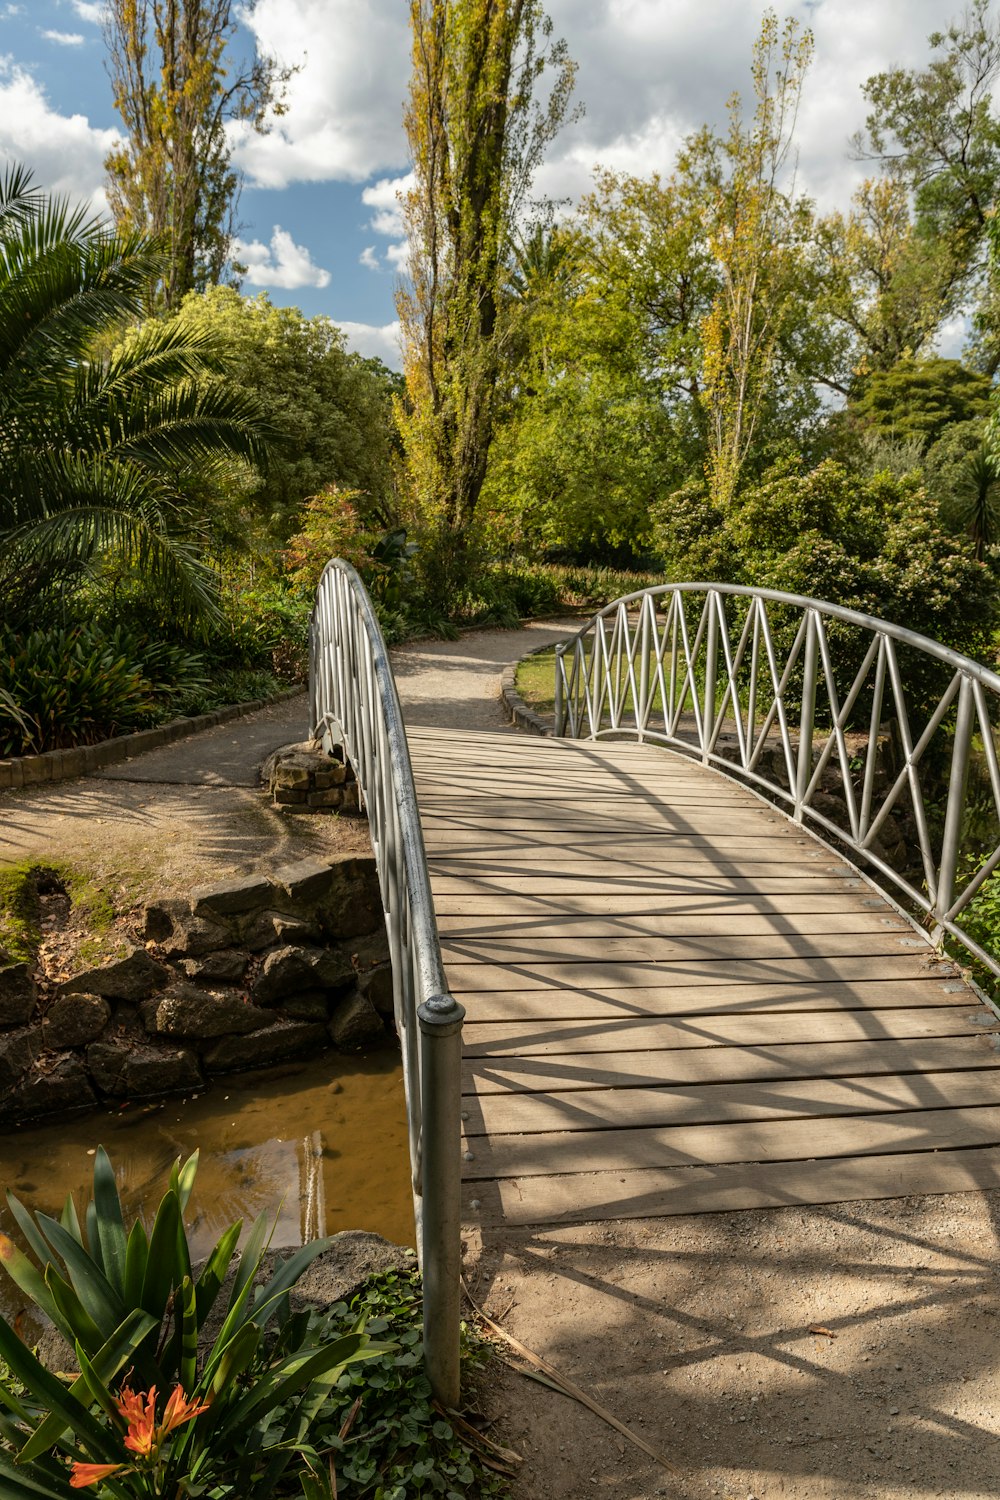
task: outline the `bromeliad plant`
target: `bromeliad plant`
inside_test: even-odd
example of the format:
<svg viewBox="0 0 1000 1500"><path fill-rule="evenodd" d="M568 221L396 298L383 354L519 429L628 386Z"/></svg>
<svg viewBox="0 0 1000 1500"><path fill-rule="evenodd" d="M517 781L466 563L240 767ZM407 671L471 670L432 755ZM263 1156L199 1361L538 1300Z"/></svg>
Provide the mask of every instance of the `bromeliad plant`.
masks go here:
<svg viewBox="0 0 1000 1500"><path fill-rule="evenodd" d="M126 1233L113 1167L102 1147L95 1158L93 1195L81 1223L71 1197L59 1218L30 1213L10 1193L7 1200L35 1260L0 1234L0 1265L73 1346L79 1372L75 1378L53 1375L0 1318L0 1492L6 1500L65 1500L86 1487L101 1500L265 1498L274 1494L294 1457L309 1448L309 1427L348 1364L376 1357L392 1346L371 1342L362 1318L340 1337L318 1338L307 1313L290 1314L289 1289L330 1240L316 1240L294 1253L260 1288L255 1286L270 1236L264 1215L254 1223L236 1267L220 1329L206 1350L205 1324L219 1297L237 1249L241 1221L226 1230L196 1277L193 1272L183 1216L194 1182L199 1154L174 1167L149 1235L138 1219Z"/></svg>

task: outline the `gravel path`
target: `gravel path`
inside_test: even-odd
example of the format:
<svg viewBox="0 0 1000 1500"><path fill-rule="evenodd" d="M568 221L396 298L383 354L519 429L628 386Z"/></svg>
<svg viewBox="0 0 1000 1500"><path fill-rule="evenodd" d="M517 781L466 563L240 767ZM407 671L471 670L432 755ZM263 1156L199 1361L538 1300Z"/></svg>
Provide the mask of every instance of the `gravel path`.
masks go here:
<svg viewBox="0 0 1000 1500"><path fill-rule="evenodd" d="M456 641L426 641L394 649L391 654L402 706L407 724L461 729L514 731L500 703L500 676L502 668L536 648L554 643L580 627L579 619L553 622L531 622L519 630L469 632Z"/></svg>

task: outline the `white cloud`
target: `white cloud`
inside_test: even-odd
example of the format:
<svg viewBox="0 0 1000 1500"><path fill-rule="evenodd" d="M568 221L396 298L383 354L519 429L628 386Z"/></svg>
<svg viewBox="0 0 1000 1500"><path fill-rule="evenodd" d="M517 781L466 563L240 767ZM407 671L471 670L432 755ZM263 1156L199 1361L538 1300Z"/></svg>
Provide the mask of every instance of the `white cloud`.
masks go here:
<svg viewBox="0 0 1000 1500"><path fill-rule="evenodd" d="M44 91L32 76L8 57L0 57L0 160L20 162L33 171L37 184L45 189L89 200L95 209L106 213L103 160L120 138L114 129L96 129L83 114L61 115L51 108Z"/></svg>
<svg viewBox="0 0 1000 1500"><path fill-rule="evenodd" d="M16 3L6 3L0 12L0 18L13 18L24 13L24 6Z"/></svg>
<svg viewBox="0 0 1000 1500"><path fill-rule="evenodd" d="M398 320L382 326L340 320L332 319L343 332L349 348L366 357L379 357L391 368L397 370L402 369L401 343L401 329Z"/></svg>
<svg viewBox="0 0 1000 1500"><path fill-rule="evenodd" d="M245 125L232 128L237 162L256 186L281 187L295 181L364 180L380 170L401 165L407 159L401 117L409 70L408 9L397 0L260 0L242 19L255 35L260 49L287 64L303 64L287 85L287 112L277 118L269 135L261 136Z"/></svg>
<svg viewBox="0 0 1000 1500"><path fill-rule="evenodd" d="M313 261L307 248L294 242L290 233L276 225L268 246L257 240L247 242L237 238L233 243L233 256L248 267L246 278L252 285L290 290L305 287L326 287L330 281L330 272L317 266Z"/></svg>
<svg viewBox="0 0 1000 1500"><path fill-rule="evenodd" d="M75 47L83 45L85 38L81 33L72 33L49 29L44 29L41 33L43 38L60 45Z"/></svg>
<svg viewBox="0 0 1000 1500"><path fill-rule="evenodd" d="M92 24L103 24L106 8L104 0L72 0L73 8L79 18Z"/></svg>
<svg viewBox="0 0 1000 1500"><path fill-rule="evenodd" d="M385 257L387 262L395 267L402 274L406 274L409 251L409 241L405 240L399 243L390 244L386 249Z"/></svg>
<svg viewBox="0 0 1000 1500"><path fill-rule="evenodd" d="M359 263L368 269L378 272L381 268L376 251L374 246L369 246L364 249L359 257Z"/></svg>

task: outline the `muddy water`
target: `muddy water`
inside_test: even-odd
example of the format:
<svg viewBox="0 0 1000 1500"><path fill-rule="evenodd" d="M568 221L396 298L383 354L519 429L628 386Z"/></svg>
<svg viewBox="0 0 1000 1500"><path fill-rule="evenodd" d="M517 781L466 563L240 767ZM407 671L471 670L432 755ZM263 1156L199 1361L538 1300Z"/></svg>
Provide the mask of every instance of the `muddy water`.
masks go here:
<svg viewBox="0 0 1000 1500"><path fill-rule="evenodd" d="M30 1207L57 1214L68 1192L80 1203L82 1190L90 1184L95 1146L103 1144L116 1168L127 1223L138 1213L150 1224L173 1161L200 1148L200 1166L186 1218L194 1256L206 1255L226 1227L240 1217L248 1224L262 1211L277 1221L272 1247L294 1247L318 1235L354 1228L374 1230L399 1243L412 1245L414 1233L403 1084L397 1051L360 1058L331 1055L305 1065L227 1079L200 1097L99 1115L90 1114L64 1124L30 1128L0 1138L0 1183ZM0 1312L10 1318L22 1308L25 1300L6 1276L0 1272ZM20 1240L3 1192L0 1196L0 1228Z"/></svg>

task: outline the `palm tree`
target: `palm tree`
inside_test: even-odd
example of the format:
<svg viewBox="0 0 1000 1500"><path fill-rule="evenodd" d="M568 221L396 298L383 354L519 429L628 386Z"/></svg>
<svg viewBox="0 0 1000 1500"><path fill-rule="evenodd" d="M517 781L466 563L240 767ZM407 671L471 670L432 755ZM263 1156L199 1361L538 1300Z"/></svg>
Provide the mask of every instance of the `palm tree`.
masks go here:
<svg viewBox="0 0 1000 1500"><path fill-rule="evenodd" d="M236 459L260 463L264 453L263 425L252 397L227 386L216 364L209 337L181 323L148 324L122 343L122 332L143 314L148 291L163 267L156 243L141 235L116 232L84 210L33 189L30 174L15 166L0 176L0 614L8 625L36 620L110 555L123 559L178 612L191 619L212 608L213 582L193 543L186 497L193 484L218 475Z"/></svg>
<svg viewBox="0 0 1000 1500"><path fill-rule="evenodd" d="M973 541L976 559L983 562L987 549L1000 540L1000 489L997 468L990 450L984 442L972 452L960 470L948 508L948 520L965 530Z"/></svg>

